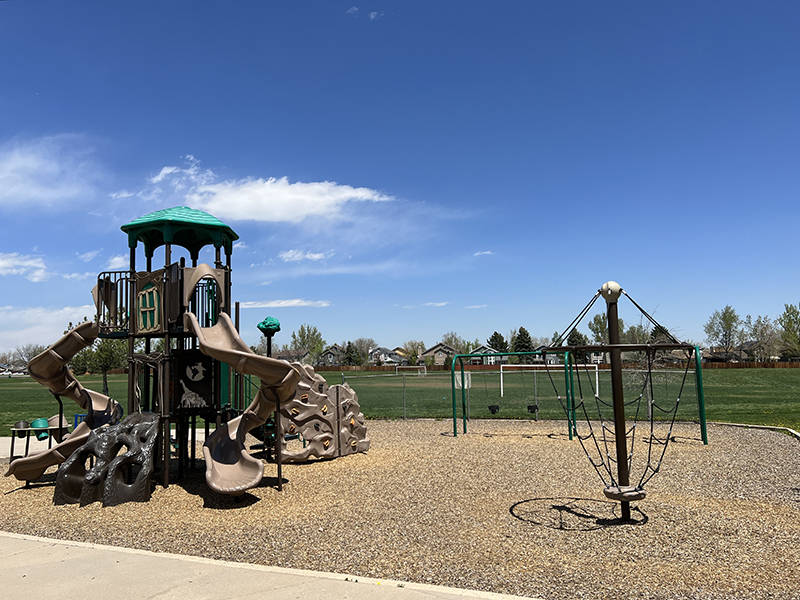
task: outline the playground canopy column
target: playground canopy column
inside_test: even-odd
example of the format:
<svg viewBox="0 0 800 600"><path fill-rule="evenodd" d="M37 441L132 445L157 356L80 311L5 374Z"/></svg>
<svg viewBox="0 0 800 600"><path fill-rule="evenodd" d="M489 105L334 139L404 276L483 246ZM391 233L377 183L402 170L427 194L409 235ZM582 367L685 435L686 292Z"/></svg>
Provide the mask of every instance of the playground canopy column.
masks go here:
<svg viewBox="0 0 800 600"><path fill-rule="evenodd" d="M180 290L184 274L172 264L172 245L183 247L189 252L193 268L197 267L200 250L208 245L213 245L216 250L214 273L210 274L217 283L221 297L214 304L215 319L223 305L229 311L231 295L230 262L234 242L240 238L229 226L208 213L187 207L175 207L147 214L121 227L127 235L130 252L130 279L128 332L129 358L133 358L135 338L146 338L148 349L150 339L154 336L163 338L163 371L168 374L173 357L171 338L177 336L179 340L185 338L182 319L178 318L183 306ZM164 456L169 456L171 404L171 396L174 391L170 377L163 377L161 393L161 410ZM129 369L128 390L128 413L135 412L136 369ZM156 249L162 245L165 249L165 261L163 271L152 272L152 258ZM142 242L148 267L144 273L137 272L135 260L137 245ZM220 394L221 367L218 362L214 366L214 392L215 404L219 402ZM168 484L168 462L165 462L164 485ZM149 389L150 372L147 368L145 387ZM221 249L226 255L225 268L221 261ZM140 282L143 289L138 289Z"/></svg>

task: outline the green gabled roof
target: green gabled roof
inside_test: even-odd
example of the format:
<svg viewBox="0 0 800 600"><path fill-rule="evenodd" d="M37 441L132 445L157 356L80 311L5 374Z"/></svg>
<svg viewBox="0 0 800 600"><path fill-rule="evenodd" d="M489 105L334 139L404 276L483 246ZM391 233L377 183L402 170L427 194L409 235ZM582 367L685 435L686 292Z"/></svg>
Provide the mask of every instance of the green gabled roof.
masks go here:
<svg viewBox="0 0 800 600"><path fill-rule="evenodd" d="M121 227L122 231L128 234L129 248L135 248L139 240L144 244L146 256L151 257L156 248L167 243L179 245L187 249L195 259L204 246L212 244L217 248L224 248L227 255L232 254L232 245L239 237L231 228L215 217L203 211L186 207L175 207L147 214Z"/></svg>

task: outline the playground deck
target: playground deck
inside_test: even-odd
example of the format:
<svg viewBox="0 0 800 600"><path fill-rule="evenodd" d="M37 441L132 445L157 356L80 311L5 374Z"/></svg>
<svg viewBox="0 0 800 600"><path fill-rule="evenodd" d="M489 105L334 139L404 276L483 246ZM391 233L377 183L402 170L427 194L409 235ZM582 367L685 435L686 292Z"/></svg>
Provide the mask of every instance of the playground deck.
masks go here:
<svg viewBox="0 0 800 600"><path fill-rule="evenodd" d="M699 440L696 425L678 426L674 443L669 446L662 471L647 486L647 499L633 505L634 524L616 522L619 504L605 499L600 482L576 441L568 441L562 422L472 421L469 435L453 437L449 420L412 421L369 421L371 451L341 460L284 466L284 492L275 491L274 466L268 464L262 484L238 498L215 494L205 484L201 467L167 489L156 488L149 503L130 503L111 508L52 505L53 471L27 490L17 479L0 478L0 530L18 533L255 564L312 570L552 599L627 597L650 598L796 598L800 577L800 441L774 431L736 429L710 425L708 447Z"/></svg>

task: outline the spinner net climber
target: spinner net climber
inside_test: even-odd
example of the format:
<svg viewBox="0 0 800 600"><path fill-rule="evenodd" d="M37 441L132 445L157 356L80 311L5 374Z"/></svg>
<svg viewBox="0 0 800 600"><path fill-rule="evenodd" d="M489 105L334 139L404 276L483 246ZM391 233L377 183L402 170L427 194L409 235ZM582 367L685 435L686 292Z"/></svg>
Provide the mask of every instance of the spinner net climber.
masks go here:
<svg viewBox="0 0 800 600"><path fill-rule="evenodd" d="M690 404L691 418L699 421L702 440L707 444L702 391L702 380L698 347L679 341L640 307L616 282L610 281L602 286L568 329L541 353L562 356L568 374L548 368L550 381L568 419L571 437L576 437L604 485L603 492L607 498L620 502L622 520L631 520L630 503L646 498L645 486L660 470L670 442L674 440L673 427L684 404ZM562 344L602 295L606 303L607 343L578 346ZM621 343L618 302L622 296L628 298L651 327L647 343ZM605 356L610 359L610 370L602 372L611 381L600 390L591 360L603 360Z"/></svg>

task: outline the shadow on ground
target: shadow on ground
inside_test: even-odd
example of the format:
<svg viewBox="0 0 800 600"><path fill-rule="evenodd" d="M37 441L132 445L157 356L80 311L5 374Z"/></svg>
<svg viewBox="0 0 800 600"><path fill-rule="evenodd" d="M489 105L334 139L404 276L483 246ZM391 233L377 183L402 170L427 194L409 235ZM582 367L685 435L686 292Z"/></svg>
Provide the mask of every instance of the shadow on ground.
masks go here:
<svg viewBox="0 0 800 600"><path fill-rule="evenodd" d="M509 510L510 514L517 520L534 525L559 530L588 531L623 525L645 525L650 518L636 506L631 506L631 520L623 520L620 515L620 504L616 502L584 498L556 497L526 499L513 504Z"/></svg>

